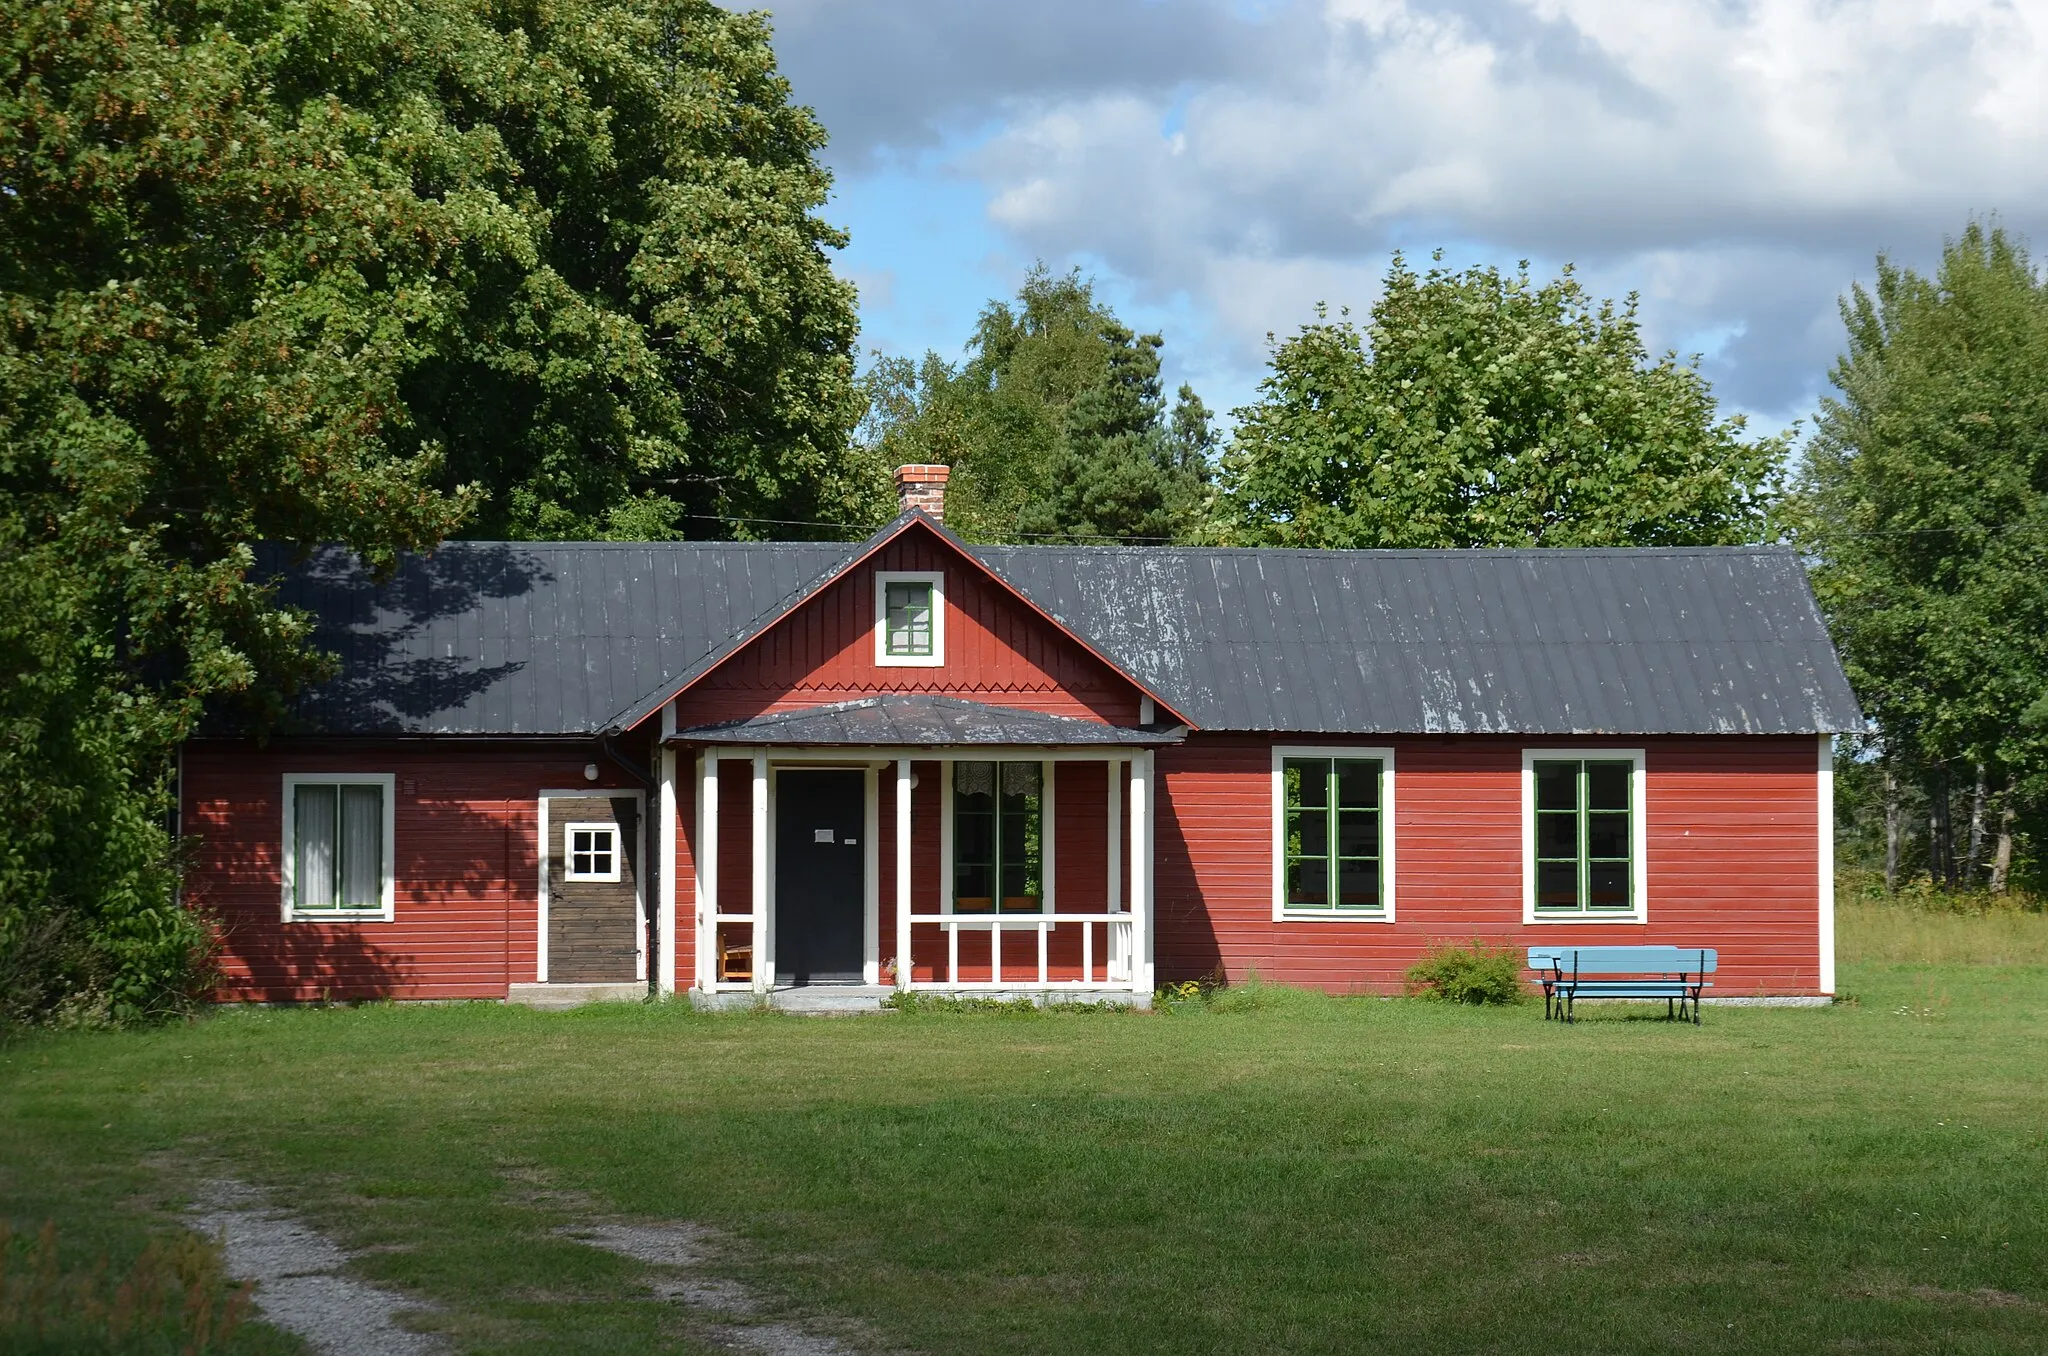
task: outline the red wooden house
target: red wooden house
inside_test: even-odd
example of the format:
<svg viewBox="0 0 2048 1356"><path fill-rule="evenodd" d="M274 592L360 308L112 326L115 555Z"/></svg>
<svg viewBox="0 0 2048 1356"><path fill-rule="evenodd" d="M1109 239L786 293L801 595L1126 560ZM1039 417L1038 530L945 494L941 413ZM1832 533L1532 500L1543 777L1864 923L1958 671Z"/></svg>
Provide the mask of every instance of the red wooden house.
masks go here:
<svg viewBox="0 0 2048 1356"><path fill-rule="evenodd" d="M687 989L701 1002L871 1005L893 987L1147 1000L1158 983L1216 973L1343 990L1389 992L1435 940L1648 942L1718 947L1722 996L1820 997L1833 991L1830 734L1863 724L1794 555L1768 548L1410 552L967 546L942 528L944 467L903 469L905 513L866 543L449 544L380 585L340 551L274 563L342 668L301 702L297 731L268 740L195 739L182 759L181 828L194 841L186 895L224 925L227 999L393 996L551 999Z"/></svg>

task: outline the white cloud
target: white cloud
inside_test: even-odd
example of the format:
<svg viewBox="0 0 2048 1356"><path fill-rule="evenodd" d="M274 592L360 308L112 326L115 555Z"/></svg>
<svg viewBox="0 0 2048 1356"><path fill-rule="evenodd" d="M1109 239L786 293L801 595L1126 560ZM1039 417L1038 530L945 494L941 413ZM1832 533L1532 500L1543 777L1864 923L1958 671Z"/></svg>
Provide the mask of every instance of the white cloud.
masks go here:
<svg viewBox="0 0 2048 1356"><path fill-rule="evenodd" d="M1007 128L971 153L962 167L991 187L990 217L1033 253L1098 256L1141 291L1205 300L1239 352L1306 317L1309 298L1366 303L1389 247L1457 243L1503 259L1578 260L1615 291L1640 289L1659 341L1725 334L1724 373L1752 403L1797 402L1819 379L1835 296L1880 247L1924 257L1972 214L1996 210L2022 231L2048 218L2048 7L1804 0L1736 6L1705 0L1538 0L1454 9L1388 0L1330 0L1317 23L1254 68L1172 95L1117 90L1010 100Z"/></svg>
<svg viewBox="0 0 2048 1356"><path fill-rule="evenodd" d="M1197 369L1235 368L1240 389L1254 379L1268 330L1292 330L1317 299L1368 306L1390 249L1450 245L1457 260L1572 262L1605 295L1639 290L1654 345L1703 346L1725 397L1786 417L1806 408L1839 341L1834 300L1881 249L1923 266L1970 216L1995 212L2022 235L2048 236L2048 4L2030 0L1317 0L1257 8L1216 0L1046 0L1041 6L920 2L855 8L802 0L784 8L781 47L801 96L818 101L845 173L909 146L985 189L988 220L1023 258L1094 261L1138 302L1206 316Z"/></svg>

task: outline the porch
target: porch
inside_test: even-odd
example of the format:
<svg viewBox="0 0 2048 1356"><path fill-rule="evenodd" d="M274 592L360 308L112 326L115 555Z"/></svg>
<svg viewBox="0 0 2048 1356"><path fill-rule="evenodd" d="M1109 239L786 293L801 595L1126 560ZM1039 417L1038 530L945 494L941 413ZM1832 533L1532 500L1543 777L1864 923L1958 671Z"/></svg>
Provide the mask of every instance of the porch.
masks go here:
<svg viewBox="0 0 2048 1356"><path fill-rule="evenodd" d="M899 990L1070 1002L1148 1000L1152 990L1153 747L1179 741L1183 731L1120 726L941 697L893 695L672 732L665 740L696 783L694 914L676 920L694 929L693 998L711 1006L757 1004L813 1010L856 1010Z"/></svg>

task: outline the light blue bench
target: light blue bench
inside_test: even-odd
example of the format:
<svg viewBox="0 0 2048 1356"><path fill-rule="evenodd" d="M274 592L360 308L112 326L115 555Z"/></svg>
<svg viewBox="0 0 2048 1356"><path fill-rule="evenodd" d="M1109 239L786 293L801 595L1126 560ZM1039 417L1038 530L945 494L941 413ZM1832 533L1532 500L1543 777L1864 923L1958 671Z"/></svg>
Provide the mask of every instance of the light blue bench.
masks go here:
<svg viewBox="0 0 2048 1356"><path fill-rule="evenodd" d="M1667 999L1667 1017L1700 1025L1700 998L1718 964L1715 949L1663 946L1546 946L1529 948L1527 965L1542 981L1545 997L1545 1018L1573 1022L1573 1006L1577 997L1608 998Z"/></svg>

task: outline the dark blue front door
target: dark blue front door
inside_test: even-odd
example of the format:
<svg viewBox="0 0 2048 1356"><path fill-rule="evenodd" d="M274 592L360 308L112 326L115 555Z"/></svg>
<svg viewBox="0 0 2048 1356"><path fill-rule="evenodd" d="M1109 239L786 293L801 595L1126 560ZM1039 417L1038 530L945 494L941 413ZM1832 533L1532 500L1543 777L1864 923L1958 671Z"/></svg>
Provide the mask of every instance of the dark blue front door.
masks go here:
<svg viewBox="0 0 2048 1356"><path fill-rule="evenodd" d="M777 984L858 983L863 979L864 848L860 841L864 817L864 773L847 769L784 770L777 775L777 802L775 971Z"/></svg>

